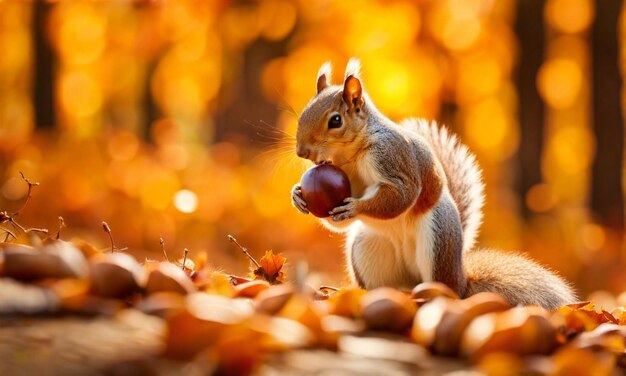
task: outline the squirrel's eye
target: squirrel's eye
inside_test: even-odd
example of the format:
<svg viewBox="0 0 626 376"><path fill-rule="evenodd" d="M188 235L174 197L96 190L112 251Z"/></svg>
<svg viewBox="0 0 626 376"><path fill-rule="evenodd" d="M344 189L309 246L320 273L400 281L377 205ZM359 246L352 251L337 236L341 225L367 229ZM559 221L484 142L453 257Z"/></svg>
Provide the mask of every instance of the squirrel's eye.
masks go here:
<svg viewBox="0 0 626 376"><path fill-rule="evenodd" d="M331 116L328 122L328 126L330 129L335 128L340 128L342 125L342 119L340 115L338 114L334 114L336 115Z"/></svg>

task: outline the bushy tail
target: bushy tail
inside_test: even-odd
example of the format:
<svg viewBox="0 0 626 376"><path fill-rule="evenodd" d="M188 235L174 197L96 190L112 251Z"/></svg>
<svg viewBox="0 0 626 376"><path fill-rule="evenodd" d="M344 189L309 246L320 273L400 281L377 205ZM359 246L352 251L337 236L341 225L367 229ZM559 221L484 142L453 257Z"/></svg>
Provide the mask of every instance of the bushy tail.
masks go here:
<svg viewBox="0 0 626 376"><path fill-rule="evenodd" d="M465 253L464 258L464 266L468 282L466 297L480 292L487 291L496 293L504 297L512 306L519 305L538 305L548 309L554 309L563 305L574 303L577 299L571 287L562 279L554 273L523 256L489 250L472 250Z"/></svg>
<svg viewBox="0 0 626 376"><path fill-rule="evenodd" d="M474 246L483 217L482 208L484 201L484 184L482 180L482 175L474 156L465 145L459 142L458 138L447 130L444 126L439 126L434 122L417 119L408 119L402 125L417 132L430 144L442 165L448 181L448 187L458 209L463 230L463 250L469 250Z"/></svg>

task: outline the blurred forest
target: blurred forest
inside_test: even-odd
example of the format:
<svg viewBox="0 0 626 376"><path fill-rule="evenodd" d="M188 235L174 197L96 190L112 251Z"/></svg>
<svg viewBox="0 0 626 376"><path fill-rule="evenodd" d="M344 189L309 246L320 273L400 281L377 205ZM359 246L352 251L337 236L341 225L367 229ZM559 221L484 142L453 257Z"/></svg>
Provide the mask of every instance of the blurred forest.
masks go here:
<svg viewBox="0 0 626 376"><path fill-rule="evenodd" d="M485 175L487 200L480 246L523 251L570 279L584 295L595 290L623 291L626 286L624 234L624 140L622 82L626 29L620 0L476 0L334 1L270 0L51 2L0 1L0 210L15 211L23 202L27 189L18 172L41 184L19 219L24 224L56 230L59 215L65 219L64 239L79 237L105 247L109 243L100 221L108 221L117 245L140 257L161 258L159 236L163 236L169 254L179 258L184 247L197 254L205 252L215 265L237 274L247 269L248 262L225 236L231 233L257 257L269 248L284 253L291 265L305 259L323 284L344 284L342 238L321 228L314 217L301 215L291 205L289 191L308 165L297 158L292 146L299 112L315 92L316 71L325 60L334 63L337 84L349 57L361 58L364 84L376 105L393 120L414 116L436 119L457 132L478 158Z"/></svg>

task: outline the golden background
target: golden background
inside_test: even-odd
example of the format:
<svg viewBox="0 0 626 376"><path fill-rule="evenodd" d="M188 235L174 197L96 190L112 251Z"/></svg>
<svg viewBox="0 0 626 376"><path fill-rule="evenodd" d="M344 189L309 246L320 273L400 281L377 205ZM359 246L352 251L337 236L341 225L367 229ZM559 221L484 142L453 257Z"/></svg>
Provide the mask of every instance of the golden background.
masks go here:
<svg viewBox="0 0 626 376"><path fill-rule="evenodd" d="M192 256L205 251L215 266L233 274L245 274L248 262L225 236L231 233L257 257L267 249L283 252L292 266L299 260L307 260L317 282L328 284L345 284L340 236L324 231L313 217L301 215L291 205L289 191L308 165L296 157L293 145L298 113L315 93L316 72L323 62L332 61L338 84L346 62L352 56L361 58L363 85L383 113L395 120L410 116L438 119L455 131L477 156L487 182L485 218L479 242L481 246L524 252L570 279L583 294L600 288L616 292L626 289L621 228L605 222L591 208L592 164L597 151L592 122L591 30L596 14L592 0L564 0L534 1L540 12L537 22L515 27L521 3L511 0L371 1L309 1L303 0L225 1L0 2L0 210L15 210L23 200L27 189L18 172L41 184L19 219L23 223L56 231L58 215L63 216L68 227L61 235L66 239L79 237L106 248L108 239L101 229L103 219L111 226L116 243L138 256L160 258L159 236L164 237L168 253L177 257L188 247ZM533 83L544 109L541 124L522 123L517 71L524 66L525 55L539 54L542 61ZM539 151L539 181L519 185L523 131L539 128L544 140ZM541 51L522 51L518 31L542 26ZM621 23L615 32L622 38L626 31Z"/></svg>

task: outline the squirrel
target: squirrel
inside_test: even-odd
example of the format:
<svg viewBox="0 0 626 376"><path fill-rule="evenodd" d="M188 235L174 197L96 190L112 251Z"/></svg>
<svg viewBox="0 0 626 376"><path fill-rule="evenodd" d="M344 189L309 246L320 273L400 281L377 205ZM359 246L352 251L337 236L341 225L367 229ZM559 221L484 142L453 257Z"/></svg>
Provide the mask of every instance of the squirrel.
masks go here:
<svg viewBox="0 0 626 376"><path fill-rule="evenodd" d="M349 275L361 288L371 289L383 286L411 289L420 282L437 281L446 284L462 298L484 291L490 291L502 296L512 305L538 305L550 310L577 301L571 286L560 277L526 257L492 250L475 249L474 245L481 222L484 198L482 176L474 154L444 127L421 119L408 119L396 124L378 110L365 91L359 75L360 62L351 58L347 66L343 85L330 85L331 65L326 62L318 71L317 92L303 110L298 120L296 136L296 154L317 164L331 163L342 169L348 176L351 184L351 196L329 212L329 217L321 219L322 224L332 231L346 233L346 256ZM309 214L299 182L291 190L292 204L304 214Z"/></svg>

